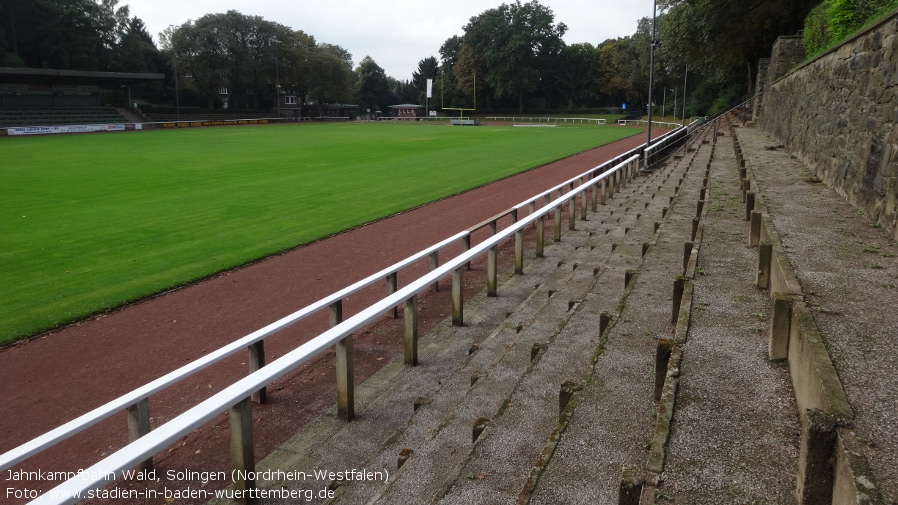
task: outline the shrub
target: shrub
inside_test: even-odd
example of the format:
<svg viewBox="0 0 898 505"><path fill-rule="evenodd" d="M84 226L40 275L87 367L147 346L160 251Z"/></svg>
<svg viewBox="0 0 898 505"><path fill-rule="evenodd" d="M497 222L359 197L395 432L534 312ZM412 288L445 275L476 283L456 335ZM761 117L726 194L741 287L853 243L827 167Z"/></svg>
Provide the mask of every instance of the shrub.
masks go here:
<svg viewBox="0 0 898 505"><path fill-rule="evenodd" d="M735 105L739 102L742 95L743 86L737 84L733 84L720 90L716 98L709 107L708 114L712 115L725 110L729 107Z"/></svg>
<svg viewBox="0 0 898 505"><path fill-rule="evenodd" d="M811 56L828 47L831 43L831 36L828 29L828 21L827 12L830 4L829 0L824 0L811 11L805 20L804 25L804 33L803 42L807 55Z"/></svg>
<svg viewBox="0 0 898 505"><path fill-rule="evenodd" d="M827 29L831 34L833 41L837 41L841 40L850 34L861 25L861 2L854 0L830 0L828 3L827 13L828 23Z"/></svg>
<svg viewBox="0 0 898 505"><path fill-rule="evenodd" d="M824 0L808 14L804 26L804 45L809 58L834 45L868 24L876 21L894 9L898 7L898 0Z"/></svg>

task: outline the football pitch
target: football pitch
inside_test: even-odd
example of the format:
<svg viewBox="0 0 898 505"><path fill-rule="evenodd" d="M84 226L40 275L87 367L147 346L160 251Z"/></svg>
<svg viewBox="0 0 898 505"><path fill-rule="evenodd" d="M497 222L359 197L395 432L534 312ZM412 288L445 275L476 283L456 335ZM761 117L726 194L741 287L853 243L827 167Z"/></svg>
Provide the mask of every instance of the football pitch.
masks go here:
<svg viewBox="0 0 898 505"><path fill-rule="evenodd" d="M280 252L564 157L638 133L635 129L609 126L543 128L426 126L414 124L294 124L129 133L0 138L0 287L0 345Z"/></svg>

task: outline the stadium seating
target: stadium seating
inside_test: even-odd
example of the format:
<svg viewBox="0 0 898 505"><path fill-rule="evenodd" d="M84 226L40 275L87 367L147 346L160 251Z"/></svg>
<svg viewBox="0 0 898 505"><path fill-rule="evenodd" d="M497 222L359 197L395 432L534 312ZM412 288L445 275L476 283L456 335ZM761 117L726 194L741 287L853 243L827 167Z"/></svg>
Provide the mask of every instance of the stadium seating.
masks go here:
<svg viewBox="0 0 898 505"><path fill-rule="evenodd" d="M36 126L76 125L85 124L125 123L130 122L114 108L110 106L100 107L60 108L44 109L0 109L0 128L13 127Z"/></svg>

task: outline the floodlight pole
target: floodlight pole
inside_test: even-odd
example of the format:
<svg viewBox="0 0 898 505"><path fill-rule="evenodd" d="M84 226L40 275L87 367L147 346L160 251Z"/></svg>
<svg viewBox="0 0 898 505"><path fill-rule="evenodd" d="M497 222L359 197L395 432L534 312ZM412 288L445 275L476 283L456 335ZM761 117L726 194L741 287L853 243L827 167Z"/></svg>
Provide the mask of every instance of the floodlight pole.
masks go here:
<svg viewBox="0 0 898 505"><path fill-rule="evenodd" d="M686 65L684 76L684 93L682 117L682 126L686 126L685 117L686 111L685 109L686 105L686 94L687 90L686 90L688 74L688 65Z"/></svg>
<svg viewBox="0 0 898 505"><path fill-rule="evenodd" d="M653 86L654 50L656 43L656 22L657 0L653 0L653 14L651 36L649 79L648 102L647 143L645 144L650 145L651 141L652 113L652 104L653 96L652 92Z"/></svg>
<svg viewBox="0 0 898 505"><path fill-rule="evenodd" d="M675 86L674 93L675 98L674 103L674 113L673 115L675 120L677 113L676 115L677 103L678 90Z"/></svg>
<svg viewBox="0 0 898 505"><path fill-rule="evenodd" d="M176 101L176 116L178 121L180 121L180 110L179 93L178 74L177 57L173 58L174 66L175 89Z"/></svg>
<svg viewBox="0 0 898 505"><path fill-rule="evenodd" d="M275 60L276 62L276 105L277 117L280 118L280 103L279 80L279 42L277 38L275 38L274 41L276 48Z"/></svg>
<svg viewBox="0 0 898 505"><path fill-rule="evenodd" d="M666 117L667 113L667 86L664 86L664 101L661 102L661 115ZM674 108L675 112L678 109Z"/></svg>

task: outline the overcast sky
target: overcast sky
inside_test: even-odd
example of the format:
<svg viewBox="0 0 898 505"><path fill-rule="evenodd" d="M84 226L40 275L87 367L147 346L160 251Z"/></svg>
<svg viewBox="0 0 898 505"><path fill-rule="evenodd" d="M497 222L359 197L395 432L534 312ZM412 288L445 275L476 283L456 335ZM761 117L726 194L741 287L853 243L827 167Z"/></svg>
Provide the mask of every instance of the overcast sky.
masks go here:
<svg viewBox="0 0 898 505"><path fill-rule="evenodd" d="M385 69L387 75L402 80L410 79L420 60L430 56L439 57L439 48L450 36L463 34L462 28L471 17L502 4L504 0L392 0L388 2L363 0L120 0L118 5L129 5L131 15L142 19L158 44L158 34L169 25L179 25L207 14L236 10L248 15L257 15L312 35L317 41L340 45L351 53L356 66L366 56L371 56L378 65ZM635 34L638 19L652 15L652 0L540 0L554 12L556 24L563 23L569 27L564 39L567 44L586 42L596 45L604 40Z"/></svg>

